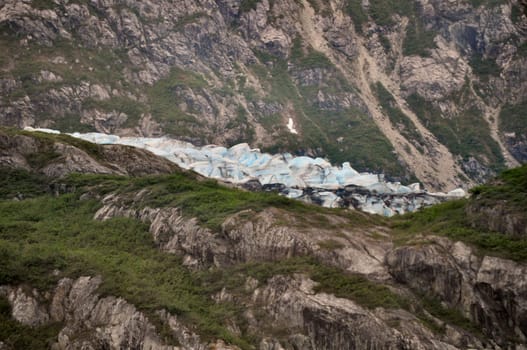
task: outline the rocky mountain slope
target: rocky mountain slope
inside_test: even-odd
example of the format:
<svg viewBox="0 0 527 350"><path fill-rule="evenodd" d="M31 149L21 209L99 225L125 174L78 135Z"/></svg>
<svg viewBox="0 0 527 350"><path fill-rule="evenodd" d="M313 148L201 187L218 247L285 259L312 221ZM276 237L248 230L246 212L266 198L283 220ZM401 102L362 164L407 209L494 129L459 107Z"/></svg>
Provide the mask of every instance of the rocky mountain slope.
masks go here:
<svg viewBox="0 0 527 350"><path fill-rule="evenodd" d="M525 220L525 199L527 195L527 166L508 171L489 184L475 188L471 199L449 202L413 214L389 220L354 211L314 207L268 193L250 192L229 188L179 169L150 153L121 146L99 146L66 136L3 130L0 139L0 349L314 349L497 349L522 348L527 336L526 283L527 240L519 220ZM497 208L504 214L490 222L485 219L487 208Z"/></svg>
<svg viewBox="0 0 527 350"><path fill-rule="evenodd" d="M0 125L50 127L66 131L94 130L125 135L171 135L198 144L216 143L228 146L243 141L270 151L288 150L300 154L325 156L334 162L348 161L359 170L385 172L391 179L418 179L431 189L450 190L458 185L482 182L504 167L517 165L527 160L525 123L527 19L523 2L496 0L415 0L393 1L371 0L210 0L188 1L82 0L3 0L0 5Z"/></svg>

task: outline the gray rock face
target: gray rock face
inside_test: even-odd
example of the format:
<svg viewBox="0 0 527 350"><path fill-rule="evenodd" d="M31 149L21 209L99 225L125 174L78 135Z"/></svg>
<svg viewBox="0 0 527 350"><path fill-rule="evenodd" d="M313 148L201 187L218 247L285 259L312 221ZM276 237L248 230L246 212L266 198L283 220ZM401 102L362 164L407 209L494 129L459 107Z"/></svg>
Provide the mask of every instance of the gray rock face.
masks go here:
<svg viewBox="0 0 527 350"><path fill-rule="evenodd" d="M492 336L499 344L506 347L510 337L525 341L527 333L525 321L526 309L525 296L527 292L525 279L523 275L525 271L525 266L503 259L487 256L482 259L474 255L470 248L459 242L454 244L444 239L437 239L435 245L413 246L398 248L386 255L386 263L391 275L399 282L407 284L413 290L435 296L450 306L459 310L467 317L481 326L485 333Z"/></svg>
<svg viewBox="0 0 527 350"><path fill-rule="evenodd" d="M7 287L8 297L13 309L13 317L23 323L30 325L42 324L49 321L62 322L66 324L58 336L57 349L95 349L105 346L112 348L169 349L169 347L162 347L155 335L153 326L149 324L147 319L132 306L121 299L112 297L100 298L94 293L101 282L100 278L81 277L77 280L64 279L60 281L51 300L49 310L37 302L34 297L27 295L21 288ZM78 337L77 334L88 333L90 337ZM37 297L44 299L34 291ZM95 330L92 325L99 325Z"/></svg>
<svg viewBox="0 0 527 350"><path fill-rule="evenodd" d="M5 295L12 306L12 317L19 322L25 325L35 327L47 323L50 317L49 316L46 309L40 304L40 300L38 300L40 296L36 290L29 292L20 287L16 288L0 287L0 294Z"/></svg>
<svg viewBox="0 0 527 350"><path fill-rule="evenodd" d="M265 305L265 309L277 326L287 325L289 329L298 330L299 334L293 334L281 343L285 348L320 349L453 349L465 346L482 347L477 339L470 339L468 343L449 344L438 338L415 319L413 315L401 310L389 311L381 308L371 311L365 309L349 300L322 293L313 293L314 282L300 275L292 277L284 277L280 276L272 278L265 287L257 288L253 293L253 301ZM399 329L391 328L388 324L396 320L402 321ZM271 347L267 344L263 349Z"/></svg>
<svg viewBox="0 0 527 350"><path fill-rule="evenodd" d="M42 171L46 176L53 178L58 178L71 173L87 173L110 174L114 172L111 169L102 165L91 157L85 152L73 146L61 144L55 144L52 150L63 157L59 162L58 162L47 165Z"/></svg>
<svg viewBox="0 0 527 350"><path fill-rule="evenodd" d="M468 73L470 68L467 62L462 58L461 53L454 49L449 48L448 43L441 38L436 43L438 47L435 49L430 57L411 56L405 57L401 63L400 71L401 79L401 87L409 94L416 93L428 100L439 100L444 98L461 89L465 82L465 78Z"/></svg>
<svg viewBox="0 0 527 350"><path fill-rule="evenodd" d="M505 135L507 147L510 149L512 155L522 163L525 163L527 160L527 136L521 135L516 136L516 134L512 135L508 135L507 132Z"/></svg>
<svg viewBox="0 0 527 350"><path fill-rule="evenodd" d="M468 206L466 210L467 218L470 223L474 227L489 231L498 232L508 235L519 237L527 237L527 222L521 210L513 207L505 201L495 203L491 206L477 203Z"/></svg>

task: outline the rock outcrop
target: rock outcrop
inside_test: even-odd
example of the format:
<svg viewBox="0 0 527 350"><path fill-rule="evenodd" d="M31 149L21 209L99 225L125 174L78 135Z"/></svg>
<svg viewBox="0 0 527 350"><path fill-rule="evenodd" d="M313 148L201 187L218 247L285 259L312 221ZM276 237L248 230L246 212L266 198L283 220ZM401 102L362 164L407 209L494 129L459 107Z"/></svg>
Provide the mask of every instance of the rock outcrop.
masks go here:
<svg viewBox="0 0 527 350"><path fill-rule="evenodd" d="M104 206L95 213L94 220L106 220L115 217L125 217L136 218L144 222L150 223L150 232L162 251L183 255L185 264L192 267L219 266L227 266L238 263L266 261L277 261L288 258L313 255L318 257L332 265L338 266L350 271L371 275L381 279L388 277L382 265L383 256L392 245L372 237L374 230L366 232L350 229L335 229L345 222L340 217L322 217L318 220L329 220L332 227L325 229L316 228L310 229L302 219L293 217L287 213L276 209L271 209L258 213L251 211L243 211L229 218L222 224L221 235L199 225L197 220L183 216L181 210L176 208L154 208L132 209L123 203L123 199L111 194L103 199ZM145 193L138 193L133 200L139 205ZM329 244L341 247L333 250L324 248ZM283 221L287 217L288 225L275 223ZM317 226L317 219L313 218L313 225Z"/></svg>
<svg viewBox="0 0 527 350"><path fill-rule="evenodd" d="M159 330L150 322L147 316L123 299L111 296L103 297L96 292L102 281L100 277L90 277L86 276L74 280L66 278L61 279L51 295L43 295L35 290L28 292L25 288L5 286L0 288L0 295L6 295L12 307L12 315L17 321L30 326L42 325L48 322L56 322L64 325L59 334L57 341L51 348L59 350L90 349L132 349L155 350L203 350L213 348L219 350L234 350L239 348L224 345L223 341L213 342L208 344L200 340L199 336L193 333L179 322L177 318L160 309L158 315L159 319L169 327L178 345L170 345L161 340L158 334Z"/></svg>
<svg viewBox="0 0 527 350"><path fill-rule="evenodd" d="M522 209L508 203L507 200L502 200L495 203L484 205L486 204L476 202L467 207L466 212L468 221L470 222L472 226L483 230L504 233L502 234L518 237L527 237L527 220Z"/></svg>
<svg viewBox="0 0 527 350"><path fill-rule="evenodd" d="M67 137L62 139L45 136L41 137L17 133L11 134L0 129L0 166L15 169L20 169L43 174L50 178L58 179L72 173L109 174L140 176L158 174L167 174L179 169L175 164L162 158L155 156L148 151L120 145L110 146L97 146L87 143L78 143L72 138Z"/></svg>
<svg viewBox="0 0 527 350"><path fill-rule="evenodd" d="M491 336L499 345L506 346L509 338L516 338L523 342L527 339L527 330L525 319L527 313L525 299L527 291L527 285L524 277L526 266L509 260L486 256L482 258L474 254L470 248L460 242L453 243L443 239L436 239L434 245L412 246L397 248L386 255L386 263L390 273L397 281L405 284L417 292L437 297L449 306L459 310L466 316L482 327L483 332Z"/></svg>
<svg viewBox="0 0 527 350"><path fill-rule="evenodd" d="M284 348L321 349L363 349L367 348L380 349L451 349L465 347L481 348L482 344L475 338L466 335L462 335L459 342L449 343L445 341L425 328L414 316L403 310L387 310L380 308L373 310L368 310L349 300L322 293L313 293L313 287L317 284L301 275L290 277L277 276L268 281L266 286L255 289L253 293L253 301L264 306L276 327L286 327L292 330L297 330L299 334L291 334L283 343ZM397 321L401 322L399 329L392 328L389 324Z"/></svg>

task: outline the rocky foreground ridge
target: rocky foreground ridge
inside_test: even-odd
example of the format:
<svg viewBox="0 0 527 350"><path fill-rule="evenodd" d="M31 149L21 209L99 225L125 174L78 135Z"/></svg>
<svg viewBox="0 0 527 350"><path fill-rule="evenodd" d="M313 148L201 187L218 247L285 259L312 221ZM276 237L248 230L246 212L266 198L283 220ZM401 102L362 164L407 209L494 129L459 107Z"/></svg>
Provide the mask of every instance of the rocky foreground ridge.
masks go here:
<svg viewBox="0 0 527 350"><path fill-rule="evenodd" d="M523 215L527 178L525 166L505 173L491 184L474 188L472 199L442 204L407 217L389 220L361 213L309 206L270 194L245 192L224 187L195 175L180 172L173 164L146 151L122 146L98 146L64 136L5 131L1 138L2 191L0 229L0 349L51 347L55 349L358 349L523 349L527 335L526 239L517 221ZM481 220L493 201L501 202L502 224Z"/></svg>
<svg viewBox="0 0 527 350"><path fill-rule="evenodd" d="M525 124L527 18L523 1L433 0L373 1L345 0L201 0L197 1L73 0L1 1L0 7L0 125L46 127L69 131L94 131L132 136L176 136L197 145L218 144L229 146L243 142L275 153L286 151L301 155L328 157L333 163L351 162L360 171L387 173L393 181L419 181L441 192L468 182L481 183L503 168L526 162L527 128Z"/></svg>

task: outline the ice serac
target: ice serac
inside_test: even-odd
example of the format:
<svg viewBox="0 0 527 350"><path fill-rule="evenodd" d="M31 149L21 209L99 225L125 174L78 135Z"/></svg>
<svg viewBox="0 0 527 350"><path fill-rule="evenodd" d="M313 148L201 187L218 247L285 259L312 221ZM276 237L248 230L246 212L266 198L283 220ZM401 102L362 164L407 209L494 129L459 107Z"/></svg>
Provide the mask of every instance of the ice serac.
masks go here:
<svg viewBox="0 0 527 350"><path fill-rule="evenodd" d="M148 150L173 162L185 169L194 171L204 176L241 185L257 180L264 189L277 189L286 196L329 207L346 207L359 209L371 213L389 216L414 211L424 206L434 204L450 198L465 197L464 189L455 189L448 193L430 193L420 189L419 184L404 185L385 181L383 174L359 173L347 161L340 166L334 166L325 159L303 156L295 157L288 153L271 155L252 148L246 143L238 144L229 148L213 145L198 147L186 142L165 137L159 138L123 137L98 133L72 133L71 136L99 144L122 144ZM28 130L57 133L55 130L26 128Z"/></svg>

